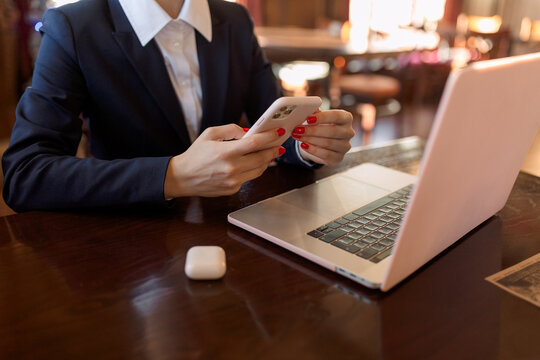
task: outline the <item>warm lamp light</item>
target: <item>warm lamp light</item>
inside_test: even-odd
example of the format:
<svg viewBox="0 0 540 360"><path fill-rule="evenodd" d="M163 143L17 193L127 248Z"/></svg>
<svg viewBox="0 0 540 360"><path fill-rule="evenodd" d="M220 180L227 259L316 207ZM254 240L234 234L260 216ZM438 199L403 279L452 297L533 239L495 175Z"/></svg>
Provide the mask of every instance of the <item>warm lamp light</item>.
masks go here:
<svg viewBox="0 0 540 360"><path fill-rule="evenodd" d="M314 80L326 78L328 75L330 68L329 64L325 62L305 61L296 61L286 65L280 69L278 75L281 80L283 89L291 92L293 96L305 96L307 93L309 80Z"/></svg>
<svg viewBox="0 0 540 360"><path fill-rule="evenodd" d="M345 43L349 42L350 39L351 25L349 21L345 21L342 26L340 32L340 37L341 41Z"/></svg>
<svg viewBox="0 0 540 360"><path fill-rule="evenodd" d="M519 34L520 40L525 41L525 42L530 40L532 29L532 24L531 19L527 18L529 17L524 17L522 20L520 28L520 32Z"/></svg>
<svg viewBox="0 0 540 360"><path fill-rule="evenodd" d="M442 19L444 15L446 0L415 0L413 6L412 21L414 25L419 26L423 25L426 22L436 22Z"/></svg>
<svg viewBox="0 0 540 360"><path fill-rule="evenodd" d="M534 21L532 24L530 40L533 41L540 41L540 21Z"/></svg>
<svg viewBox="0 0 540 360"><path fill-rule="evenodd" d="M368 43L370 28L369 29L372 5L372 0L350 0L349 7L349 18L350 28L349 35L350 37L349 44L355 51L366 51L368 47Z"/></svg>
<svg viewBox="0 0 540 360"><path fill-rule="evenodd" d="M469 30L479 33L486 34L490 34L498 32L500 28L502 21L501 17L498 15L490 17L474 16L468 16L468 26Z"/></svg>

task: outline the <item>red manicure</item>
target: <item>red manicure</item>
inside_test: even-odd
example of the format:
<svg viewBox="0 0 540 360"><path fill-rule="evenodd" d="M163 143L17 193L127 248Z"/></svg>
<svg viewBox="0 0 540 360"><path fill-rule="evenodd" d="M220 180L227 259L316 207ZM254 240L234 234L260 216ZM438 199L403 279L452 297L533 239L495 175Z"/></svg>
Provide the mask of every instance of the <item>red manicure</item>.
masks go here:
<svg viewBox="0 0 540 360"><path fill-rule="evenodd" d="M295 139L300 139L301 137L302 136L295 134L290 135Z"/></svg>
<svg viewBox="0 0 540 360"><path fill-rule="evenodd" d="M249 128L243 128L244 132L248 132L249 130Z"/></svg>
<svg viewBox="0 0 540 360"><path fill-rule="evenodd" d="M317 117L313 116L309 116L308 118L307 116L307 120L308 124L312 124L316 122L317 121Z"/></svg>
<svg viewBox="0 0 540 360"><path fill-rule="evenodd" d="M283 155L286 151L287 150L283 147L280 147L279 150L279 156Z"/></svg>
<svg viewBox="0 0 540 360"><path fill-rule="evenodd" d="M299 126L295 128L294 131L295 133L300 134L304 134L305 132L305 128L301 126Z"/></svg>
<svg viewBox="0 0 540 360"><path fill-rule="evenodd" d="M301 145L302 148L306 150L309 149L309 145L306 143L302 142Z"/></svg>
<svg viewBox="0 0 540 360"><path fill-rule="evenodd" d="M286 132L286 130L282 128L279 128L277 131L277 132L279 136L283 136Z"/></svg>

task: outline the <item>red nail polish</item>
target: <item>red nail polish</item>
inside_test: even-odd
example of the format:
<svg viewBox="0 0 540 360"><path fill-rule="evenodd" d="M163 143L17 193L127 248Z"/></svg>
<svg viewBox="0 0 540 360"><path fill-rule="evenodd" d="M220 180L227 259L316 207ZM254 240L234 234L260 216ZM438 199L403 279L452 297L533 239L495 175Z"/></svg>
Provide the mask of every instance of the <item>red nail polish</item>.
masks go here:
<svg viewBox="0 0 540 360"><path fill-rule="evenodd" d="M279 128L277 131L277 132L279 136L283 136L286 132L286 130L282 128Z"/></svg>
<svg viewBox="0 0 540 360"><path fill-rule="evenodd" d="M299 126L295 128L294 131L295 133L300 134L304 134L305 132L305 128L301 126Z"/></svg>
<svg viewBox="0 0 540 360"><path fill-rule="evenodd" d="M279 150L279 156L283 155L286 151L284 147L280 147Z"/></svg>
<svg viewBox="0 0 540 360"><path fill-rule="evenodd" d="M270 161L273 162L277 159L275 158L274 158Z"/></svg>
<svg viewBox="0 0 540 360"><path fill-rule="evenodd" d="M301 137L302 136L295 134L290 135L295 139L300 139Z"/></svg>
<svg viewBox="0 0 540 360"><path fill-rule="evenodd" d="M249 130L249 128L243 128L244 132L248 132Z"/></svg>
<svg viewBox="0 0 540 360"><path fill-rule="evenodd" d="M317 121L317 117L313 116L309 116L308 118L307 116L307 120L308 124L312 124L316 122Z"/></svg>
<svg viewBox="0 0 540 360"><path fill-rule="evenodd" d="M306 143L302 142L301 144L301 148L305 149L305 150L309 149L309 145Z"/></svg>

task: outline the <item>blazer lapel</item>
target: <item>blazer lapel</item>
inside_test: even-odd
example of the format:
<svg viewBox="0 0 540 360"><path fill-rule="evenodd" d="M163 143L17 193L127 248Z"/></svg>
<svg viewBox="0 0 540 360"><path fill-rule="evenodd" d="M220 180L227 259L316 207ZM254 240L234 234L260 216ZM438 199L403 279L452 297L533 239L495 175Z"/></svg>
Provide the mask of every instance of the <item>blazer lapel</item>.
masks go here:
<svg viewBox="0 0 540 360"><path fill-rule="evenodd" d="M140 43L121 7L117 0L109 0L112 18L116 31L112 34L115 39L151 94L162 110L164 115L176 132L186 146L191 144L183 116L182 109L170 80L169 75L164 60L158 47L154 39L143 48Z"/></svg>
<svg viewBox="0 0 540 360"><path fill-rule="evenodd" d="M200 71L200 75L202 91L202 105L203 111L200 132L210 126L221 125L221 120L223 116L226 102L228 85L229 51L229 24L221 21L212 14L212 42L208 42L199 32L196 32L196 39Z"/></svg>

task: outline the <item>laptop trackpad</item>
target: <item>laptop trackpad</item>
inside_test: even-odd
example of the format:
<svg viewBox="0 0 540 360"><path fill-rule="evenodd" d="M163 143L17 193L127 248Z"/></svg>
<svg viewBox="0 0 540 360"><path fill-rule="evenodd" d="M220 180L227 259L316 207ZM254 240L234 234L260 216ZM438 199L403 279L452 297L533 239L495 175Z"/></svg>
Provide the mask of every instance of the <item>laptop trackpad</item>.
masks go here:
<svg viewBox="0 0 540 360"><path fill-rule="evenodd" d="M329 220L342 216L349 212L353 211L368 203L369 203L391 192L344 176L334 176L300 189L278 196L277 199L302 210L307 211Z"/></svg>

